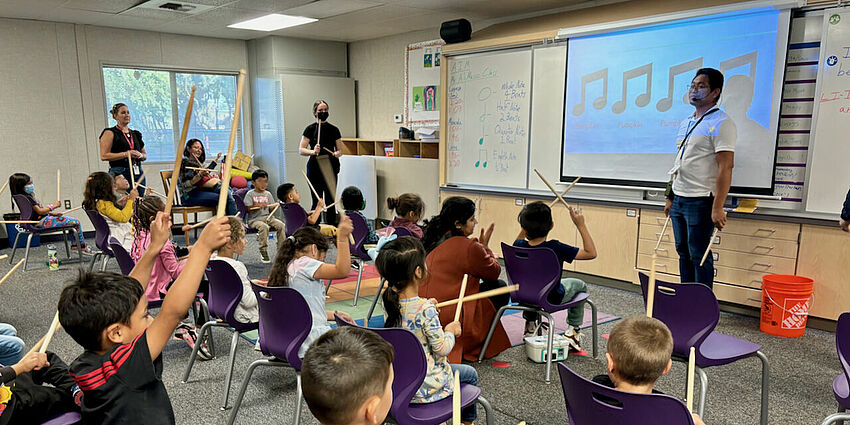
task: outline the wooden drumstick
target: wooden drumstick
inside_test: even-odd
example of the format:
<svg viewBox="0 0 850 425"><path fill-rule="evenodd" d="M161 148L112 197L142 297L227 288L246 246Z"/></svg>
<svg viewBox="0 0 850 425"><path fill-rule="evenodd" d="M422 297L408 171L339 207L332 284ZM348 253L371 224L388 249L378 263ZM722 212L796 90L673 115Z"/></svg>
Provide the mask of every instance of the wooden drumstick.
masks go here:
<svg viewBox="0 0 850 425"><path fill-rule="evenodd" d="M338 204L338 203L342 201L337 201L333 203L324 207L323 206L323 211L326 211L331 208Z"/></svg>
<svg viewBox="0 0 850 425"><path fill-rule="evenodd" d="M179 177L183 157L183 153L178 149L176 155L172 171L172 176L165 202L165 214L170 216L176 192L177 180ZM178 146L183 146L185 143L191 119L194 101L196 86L193 84L191 91L184 118L183 126Z"/></svg>
<svg viewBox="0 0 850 425"><path fill-rule="evenodd" d="M2 194L8 186L9 185L9 181L7 180L2 187L1 189L0 187L0 194Z"/></svg>
<svg viewBox="0 0 850 425"><path fill-rule="evenodd" d="M720 229L715 227L715 228L710 241L699 264L700 268L704 264L708 256L711 249L711 247Z"/></svg>
<svg viewBox="0 0 850 425"><path fill-rule="evenodd" d="M657 254L653 253L651 263L649 280L647 288L646 309L646 317L653 317L654 300L656 281Z"/></svg>
<svg viewBox="0 0 850 425"><path fill-rule="evenodd" d="M40 221L30 220L0 220L0 223L5 224L36 224L40 223Z"/></svg>
<svg viewBox="0 0 850 425"><path fill-rule="evenodd" d="M333 155L335 155L335 152L334 152L329 149L325 147L322 148L330 154Z"/></svg>
<svg viewBox="0 0 850 425"><path fill-rule="evenodd" d="M267 221L273 217L275 213L279 208L280 207L280 203L276 203L275 207L274 207L264 221Z"/></svg>
<svg viewBox="0 0 850 425"><path fill-rule="evenodd" d="M133 168L133 164L131 152L128 149L127 154L127 156L129 164L129 172L131 179L131 188L135 188L135 174Z"/></svg>
<svg viewBox="0 0 850 425"><path fill-rule="evenodd" d="M142 173L142 174L136 182L134 186L132 186L133 191L134 190L141 186L146 188L146 186L143 186L142 183L144 180L146 173L146 171Z"/></svg>
<svg viewBox="0 0 850 425"><path fill-rule="evenodd" d="M4 275L2 279L0 279L0 285L2 285L21 265L25 262L26 258L20 260L17 264Z"/></svg>
<svg viewBox="0 0 850 425"><path fill-rule="evenodd" d="M221 176L221 188L218 202L217 217L221 217L225 215L225 211L230 183L233 153L236 135L239 127L240 119L241 106L246 76L246 72L243 68L240 72L237 84L237 91L233 118L229 141L228 150L223 173Z"/></svg>
<svg viewBox="0 0 850 425"><path fill-rule="evenodd" d="M658 239L655 247L653 251L655 253L659 248L661 242L666 231L666 229L670 221L670 217L668 216L665 221L660 235Z"/></svg>
<svg viewBox="0 0 850 425"><path fill-rule="evenodd" d="M686 402L687 407L689 412L693 413L693 389L694 383L695 361L695 347L690 347L688 364L687 379Z"/></svg>
<svg viewBox="0 0 850 425"><path fill-rule="evenodd" d="M519 285L511 285L509 286L495 289L463 297L463 302L472 301L476 300L509 293L517 291L519 289ZM438 303L435 307L440 308L456 304L461 300L455 299Z"/></svg>
<svg viewBox="0 0 850 425"><path fill-rule="evenodd" d="M452 425L461 425L461 393L459 371L455 371L453 381L452 412Z"/></svg>
<svg viewBox="0 0 850 425"><path fill-rule="evenodd" d="M464 298L467 285L468 275L464 274L462 281L461 286L459 293L458 302L455 313L454 321L459 321L460 319L461 311L463 303L463 298Z"/></svg>
<svg viewBox="0 0 850 425"><path fill-rule="evenodd" d="M564 197L572 188L581 178L581 176L578 176L559 196ZM552 201L549 205L550 209L551 208L559 201L557 199Z"/></svg>
<svg viewBox="0 0 850 425"><path fill-rule="evenodd" d="M304 170L302 170L302 173L306 180L312 192L317 199L322 199L310 181Z"/></svg>
<svg viewBox="0 0 850 425"><path fill-rule="evenodd" d="M48 346L52 339L54 334L60 325L58 311L57 311L52 322L48 332L45 336L44 340L39 349L38 353L45 353L48 347Z"/></svg>
<svg viewBox="0 0 850 425"><path fill-rule="evenodd" d="M66 214L77 211L77 210L81 210L83 207L84 206L79 206L62 212L63 215Z"/></svg>
<svg viewBox="0 0 850 425"><path fill-rule="evenodd" d="M570 208L568 204L566 202L555 189L541 173L536 169L534 169L534 171L538 176L556 197L556 201L560 201L568 210Z"/></svg>

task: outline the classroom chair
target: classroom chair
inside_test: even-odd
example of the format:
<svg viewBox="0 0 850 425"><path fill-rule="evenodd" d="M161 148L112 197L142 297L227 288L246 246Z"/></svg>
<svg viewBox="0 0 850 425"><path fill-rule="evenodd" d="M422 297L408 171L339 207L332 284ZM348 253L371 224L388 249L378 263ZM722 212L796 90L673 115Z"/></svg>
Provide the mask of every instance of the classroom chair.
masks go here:
<svg viewBox="0 0 850 425"><path fill-rule="evenodd" d="M350 253L353 261L352 265L356 264L358 275L355 288L355 292L352 306L356 306L359 296L363 270L365 264L372 261L367 252L364 246L364 242L369 232L368 225L363 217L358 214L352 213L346 213L351 220L353 227L353 231L352 235L354 239L355 243L350 245ZM331 287L331 280L328 279L325 290L326 295Z"/></svg>
<svg viewBox="0 0 850 425"><path fill-rule="evenodd" d="M66 412L53 417L47 421L42 423L41 425L72 425L82 423L82 415L78 412Z"/></svg>
<svg viewBox="0 0 850 425"><path fill-rule="evenodd" d="M135 266L135 262L130 255L124 248L116 238L110 236L108 240L108 245L123 275L128 276Z"/></svg>
<svg viewBox="0 0 850 425"><path fill-rule="evenodd" d="M208 305L210 320L203 324L198 334L198 339L194 346L193 351L182 379L182 383L188 383L190 373L205 335L208 341L213 341L212 327L218 327L233 328L229 357L229 364L221 406L220 410L226 410L232 380L237 344L241 333L258 329L260 323L243 323L236 320L234 316L235 311L241 300L243 291L242 281L231 265L223 260L209 260L206 272L206 276L209 282L209 301Z"/></svg>
<svg viewBox="0 0 850 425"><path fill-rule="evenodd" d="M625 392L593 382L579 375L562 363L558 363L557 367L560 377L569 424L574 425L654 425L658 424L673 425L693 425L693 418L683 402L672 396L661 394L646 394Z"/></svg>
<svg viewBox="0 0 850 425"><path fill-rule="evenodd" d="M31 242L33 235L40 235L62 233L67 255L69 259L71 258L70 249L68 241L68 232L72 233L77 242L77 249L79 257L79 262L82 266L83 261L82 256L82 248L78 233L72 224L50 228L43 228L27 223L16 224L18 231L14 241L12 253L8 262L12 265L17 247L18 241L22 234L27 234L27 241L25 253L24 270L27 271L28 258ZM31 201L25 195L11 195L19 210L21 221L30 221L35 215Z"/></svg>
<svg viewBox="0 0 850 425"><path fill-rule="evenodd" d="M706 286L698 283L675 284L656 280L653 316L667 325L674 339L673 360L687 363L690 347L695 347L696 365L695 371L700 381L700 392L698 414L704 418L705 399L708 387L708 379L704 369L709 367L726 365L745 358L756 356L762 362L760 425L768 425L769 364L767 358L760 350L760 345L713 331L719 322L720 314L718 302L712 290ZM645 304L649 279L647 275L638 273Z"/></svg>
<svg viewBox="0 0 850 425"><path fill-rule="evenodd" d="M291 203L285 203L280 201L281 206L280 209L282 211L283 219L285 226L285 233L287 237L292 235L294 232L307 224L307 213L299 204Z"/></svg>
<svg viewBox="0 0 850 425"><path fill-rule="evenodd" d="M519 301L519 305L508 304L500 308L494 318L479 357L479 362L483 361L485 353L496 327L505 311L511 309L533 312L540 314L546 317L549 324L548 330L547 347L548 353L552 353L552 348L555 331L554 323L551 313L564 310L585 303L591 307L592 321L593 357L597 357L598 336L597 309L586 292L578 293L570 300L563 304L551 304L548 300L548 294L553 287L560 284L562 269L561 263L554 251L548 248L528 248L516 247L501 243L507 277L511 284L520 284L519 290L511 294L512 301ZM547 357L545 377L545 382L550 383L552 358Z"/></svg>
<svg viewBox="0 0 850 425"><path fill-rule="evenodd" d="M244 229L245 227L246 234L254 234L258 233L258 229L250 228L246 222L248 210L244 203L244 197L247 192L251 190L251 188L246 188L248 187L236 190L233 195L235 203L240 214L242 221Z"/></svg>
<svg viewBox="0 0 850 425"><path fill-rule="evenodd" d="M365 319L365 323L368 324L370 320L378 302L381 297L384 287L385 280L382 276L380 279L379 286L366 317ZM396 234L398 237L409 236L414 236L407 228L401 227L395 227L392 234Z"/></svg>
<svg viewBox="0 0 850 425"><path fill-rule="evenodd" d="M835 398L839 405L838 413L833 414L824 419L821 425L828 425L834 423L844 424L844 420L850 420L850 413L846 413L846 409L850 408L850 372L850 312L846 312L841 314L838 320L835 334L838 357L842 367L842 373L835 378L832 385Z"/></svg>
<svg viewBox="0 0 850 425"><path fill-rule="evenodd" d="M436 425L441 424L452 418L452 396L435 402L423 404L415 404L410 402L417 390L422 386L427 370L427 362L422 345L415 335L407 329L397 328L367 328L375 332L391 344L395 351L393 360L394 380L392 385L393 393L393 400L390 410L390 414L398 423L408 425ZM461 407L464 408L476 402L484 408L487 425L493 425L495 419L490 403L481 395L482 391L479 387L467 384L461 384Z"/></svg>
<svg viewBox="0 0 850 425"><path fill-rule="evenodd" d="M110 258L114 258L114 255L110 249L108 242L111 236L111 232L105 219L97 210L91 210L83 208L95 229L95 245L98 250L94 255L90 264L89 271L91 272L98 259L102 257L103 259L101 271L105 271L107 263Z"/></svg>
<svg viewBox="0 0 850 425"><path fill-rule="evenodd" d="M312 317L306 301L298 291L289 287L269 287L252 284L252 288L257 297L259 308L259 343L262 353L270 358L256 360L248 367L227 423L233 425L251 377L255 369L260 366L289 367L295 369L297 398L294 422L299 425L303 401L303 395L301 385L301 371L302 361L298 356L298 351L312 328Z"/></svg>
<svg viewBox="0 0 850 425"><path fill-rule="evenodd" d="M182 224L194 224L189 221L189 215L194 213L194 223L198 223L198 213L211 212L214 216L217 211L215 207L199 206L183 206L181 201L182 197L178 186L176 189L171 210L171 218L173 224L174 222L174 214L182 214ZM160 175L164 190L167 195L173 175L173 169L160 170ZM184 234L186 245L190 245L188 229ZM195 236L197 239L197 229L195 229Z"/></svg>

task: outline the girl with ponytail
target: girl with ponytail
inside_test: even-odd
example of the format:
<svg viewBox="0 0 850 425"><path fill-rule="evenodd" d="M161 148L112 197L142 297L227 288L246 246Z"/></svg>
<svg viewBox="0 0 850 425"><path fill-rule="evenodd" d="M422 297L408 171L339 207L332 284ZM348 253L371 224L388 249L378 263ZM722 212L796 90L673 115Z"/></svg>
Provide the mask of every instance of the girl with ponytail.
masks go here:
<svg viewBox="0 0 850 425"><path fill-rule="evenodd" d="M388 209L395 212L395 217L389 224L390 227L403 227L409 230L415 236L421 240L423 237L423 229L417 224L422 218L425 206L420 196L413 193L405 193L397 197L387 197L387 204Z"/></svg>
<svg viewBox="0 0 850 425"><path fill-rule="evenodd" d="M382 295L385 313L385 327L402 327L414 333L422 345L428 362L428 369L424 381L414 396L412 403L431 403L451 396L454 371L459 371L461 382L476 385L478 381L477 373L472 366L460 364L449 364L447 357L455 345L455 338L461 335L461 324L457 320L447 324L444 329L441 325L435 299L419 298L419 284L426 278L425 251L421 242L414 237L405 236L386 243L381 249L375 263L380 275L388 282L388 288ZM462 410L461 417L464 424L471 424L476 418L476 409L474 404Z"/></svg>
<svg viewBox="0 0 850 425"><path fill-rule="evenodd" d="M324 259L329 247L327 240L316 227L308 226L300 228L292 235L285 239L281 243L270 274L268 285L272 287L287 286L296 289L305 299L310 309L312 317L312 328L299 350L298 356L302 358L312 342L331 329L327 322L334 320L334 312L347 321L354 321L349 314L342 312L325 310L325 298L323 280L341 279L347 277L350 271L351 263L348 239L353 230L353 224L346 214L342 214L340 218L336 237L337 255L335 264L324 263Z"/></svg>

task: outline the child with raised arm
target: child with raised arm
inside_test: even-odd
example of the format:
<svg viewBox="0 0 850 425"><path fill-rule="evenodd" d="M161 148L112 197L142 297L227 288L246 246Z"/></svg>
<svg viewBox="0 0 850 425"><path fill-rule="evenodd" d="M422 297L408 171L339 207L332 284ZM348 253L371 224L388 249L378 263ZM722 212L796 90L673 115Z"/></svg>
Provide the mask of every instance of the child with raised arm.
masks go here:
<svg viewBox="0 0 850 425"><path fill-rule="evenodd" d="M301 385L306 403L315 417L324 425L348 424L353 425L374 425L383 424L393 400L392 386L394 375L392 363L394 355L393 347L376 333L366 329L348 326L343 326L327 332L317 339L306 353L302 362Z"/></svg>
<svg viewBox="0 0 850 425"><path fill-rule="evenodd" d="M426 273L424 246L416 237L405 236L386 243L381 249L376 260L376 266L380 274L388 282L388 288L383 294L383 303L386 314L385 327L401 327L409 330L415 334L424 349L428 367L424 381L414 396L412 403L428 403L444 399L452 395L453 373L459 370L461 383L478 385L478 373L473 367L463 364L450 364L446 358L454 346L456 337L461 335L461 325L459 321L453 321L447 324L444 329L441 325L435 299L426 299L419 297L419 284L424 280ZM462 409L461 418L464 424L472 424L476 417L476 408L474 404Z"/></svg>
<svg viewBox="0 0 850 425"><path fill-rule="evenodd" d="M200 281L212 252L225 244L230 236L230 227L226 217L215 218L205 227L189 256L185 267L169 291L156 318L152 318L147 311L147 300L144 294L156 257L169 238L171 222L167 214L159 212L151 224L149 248L139 260L129 276L106 272L88 273L81 270L80 276L63 289L58 305L59 320L65 331L86 350L70 366L70 375L85 393L81 408L85 423L132 424L142 420L146 423L175 424L174 413L162 379L162 363L161 352L195 298Z"/></svg>
<svg viewBox="0 0 850 425"><path fill-rule="evenodd" d="M335 264L323 263L329 246L327 239L316 228L305 226L284 240L280 247L270 274L268 287L288 286L294 288L304 297L310 309L312 317L312 329L299 350L298 356L302 358L312 342L330 329L328 321L334 321L334 312L347 320L352 320L348 313L325 310L325 301L324 286L321 280L346 278L349 274L351 265L348 237L353 229L350 218L343 214L340 218L339 229L336 237L337 251Z"/></svg>
<svg viewBox="0 0 850 425"><path fill-rule="evenodd" d="M255 170L252 175L252 180L254 188L247 192L243 198L243 202L247 210L245 221L249 227L259 230L257 234L262 263L266 264L271 262L267 251L270 227L276 229L278 242L284 238L284 223L274 217L269 217L270 209L275 202L272 194L267 190L268 186L268 173L263 170Z"/></svg>
<svg viewBox="0 0 850 425"><path fill-rule="evenodd" d="M625 319L616 325L610 333L606 355L608 375L597 375L592 380L597 383L623 391L635 393L649 393L664 394L654 389L655 381L668 373L672 365L673 338L671 333L664 323L656 319L643 316L633 316ZM692 414L695 425L706 425L697 414Z"/></svg>
<svg viewBox="0 0 850 425"><path fill-rule="evenodd" d="M582 239L582 248L574 247L556 240L547 240L548 234L554 226L550 207L543 202L537 201L527 204L521 211L518 218L522 230L513 245L520 247L544 247L553 250L561 263L565 262L570 263L574 260L590 260L596 258L596 248L586 225L584 217L578 209L570 208L570 216ZM562 278L560 285L555 286L548 295L549 302L556 304L562 304L570 300L578 293L587 291L587 286L584 281L576 278ZM569 341L571 351L581 351L581 334L579 328L583 324L584 310L584 303L569 309L567 319L568 327L564 335ZM525 336L541 335L542 331L542 325L539 314L531 312L524 312L522 316L526 319Z"/></svg>

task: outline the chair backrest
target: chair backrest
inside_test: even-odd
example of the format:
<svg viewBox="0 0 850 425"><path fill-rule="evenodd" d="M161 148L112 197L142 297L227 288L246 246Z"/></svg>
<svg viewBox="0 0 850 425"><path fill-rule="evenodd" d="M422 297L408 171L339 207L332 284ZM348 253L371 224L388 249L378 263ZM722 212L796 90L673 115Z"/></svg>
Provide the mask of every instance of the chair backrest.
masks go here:
<svg viewBox="0 0 850 425"><path fill-rule="evenodd" d="M367 261L371 261L371 257L369 257L368 253L364 250L363 245L369 233L369 229L365 219L359 214L351 212L352 213L346 213L352 222L353 228L352 236L353 236L355 243L350 245L351 254L356 256L361 259Z"/></svg>
<svg viewBox="0 0 850 425"><path fill-rule="evenodd" d="M35 213L33 209L33 205L31 200L27 196L21 194L11 195L20 213L20 220L24 221L31 220L35 217ZM27 231L31 231L35 227L31 224L22 223L18 225Z"/></svg>
<svg viewBox="0 0 850 425"><path fill-rule="evenodd" d="M427 368L427 361L421 344L415 335L407 329L397 328L369 328L390 343L394 349L393 367L394 371L394 380L392 385L393 395L393 400L390 411L393 417L400 423L406 423L411 421L405 419L410 417L409 410L409 405L414 395L423 383Z"/></svg>
<svg viewBox="0 0 850 425"><path fill-rule="evenodd" d="M165 194L167 195L173 175L173 169L167 170L161 170L160 173L162 183ZM173 206L181 206L182 204L181 196L179 188L179 184L175 189L176 189L174 198L173 202Z"/></svg>
<svg viewBox="0 0 850 425"><path fill-rule="evenodd" d="M209 311L212 316L223 320L238 330L243 324L236 320L234 315L236 308L241 300L243 291L242 281L238 274L229 263L224 260L214 259L209 261L205 274L209 282L208 305Z"/></svg>
<svg viewBox="0 0 850 425"><path fill-rule="evenodd" d="M719 306L716 298L711 289L700 283L672 283L656 280L653 312L652 316L666 324L672 334L674 342L673 355L687 358L691 346L696 347L697 363L701 361L699 346L714 330L719 321ZM646 274L638 273L645 304L648 288L649 279Z"/></svg>
<svg viewBox="0 0 850 425"><path fill-rule="evenodd" d="M298 203L285 203L280 200L282 214L284 219L286 237L291 236L294 232L307 224L307 213Z"/></svg>
<svg viewBox="0 0 850 425"><path fill-rule="evenodd" d="M271 356L286 360L295 370L300 371L302 362L298 355L299 350L312 328L312 316L307 302L297 290L289 287L268 287L252 283L252 288L257 297L259 309L259 342L261 350L264 355Z"/></svg>
<svg viewBox="0 0 850 425"><path fill-rule="evenodd" d="M135 266L135 262L130 255L124 248L118 240L110 236L108 240L108 245L111 250L114 257L118 263L123 275L129 275L132 270Z"/></svg>
<svg viewBox="0 0 850 425"><path fill-rule="evenodd" d="M108 255L113 255L109 247L109 240L111 233L108 224L103 216L96 210L91 210L83 208L94 227L96 232L95 239L95 246Z"/></svg>
<svg viewBox="0 0 850 425"><path fill-rule="evenodd" d="M247 188L242 188L235 191L233 195L234 201L236 205L237 209L240 213L240 217L241 217L244 223L247 217L247 208L244 203L244 197L247 192L252 189L245 187Z"/></svg>
<svg viewBox="0 0 850 425"><path fill-rule="evenodd" d="M526 304L538 305L548 311L556 307L547 301L548 294L555 284L560 284L561 272L561 263L553 250L544 247L532 248L515 247L501 242L507 277L512 284L520 284L520 289L516 292L511 294L511 299Z"/></svg>
<svg viewBox="0 0 850 425"><path fill-rule="evenodd" d="M846 379L850 382L850 312L845 312L840 315L837 324L835 336L838 356Z"/></svg>
<svg viewBox="0 0 850 425"><path fill-rule="evenodd" d="M693 425L693 419L684 403L674 397L660 394L645 394L625 392L593 382L577 374L561 362L557 364L562 386L569 424L574 425L645 425L663 424L672 425Z"/></svg>
<svg viewBox="0 0 850 425"><path fill-rule="evenodd" d="M409 236L414 236L412 232L408 229L404 227L394 227L394 235L395 233L398 237Z"/></svg>

